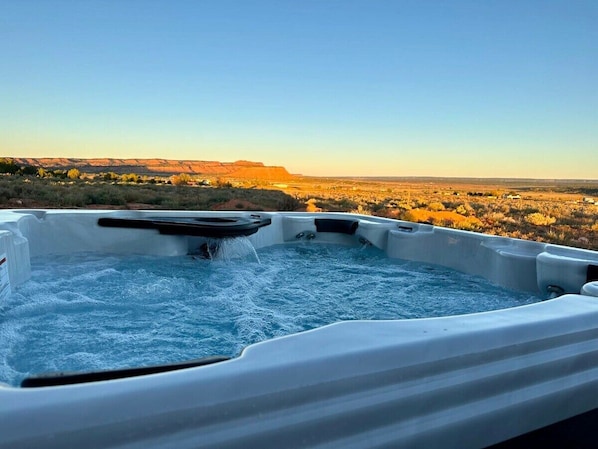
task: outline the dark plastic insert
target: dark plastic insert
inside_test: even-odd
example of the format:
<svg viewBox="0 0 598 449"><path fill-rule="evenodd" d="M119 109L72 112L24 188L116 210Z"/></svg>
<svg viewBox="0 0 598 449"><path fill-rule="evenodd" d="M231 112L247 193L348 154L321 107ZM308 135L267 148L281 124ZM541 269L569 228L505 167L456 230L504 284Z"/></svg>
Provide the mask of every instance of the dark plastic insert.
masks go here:
<svg viewBox="0 0 598 449"><path fill-rule="evenodd" d="M346 234L353 235L357 229L358 225L358 220L327 219L315 219L315 223L317 232L329 232Z"/></svg>
<svg viewBox="0 0 598 449"><path fill-rule="evenodd" d="M594 265L590 264L587 269L587 275L586 282L597 281L598 281L598 265Z"/></svg>
<svg viewBox="0 0 598 449"><path fill-rule="evenodd" d="M180 235L199 236L216 238L246 236L256 233L260 228L271 224L271 218L263 218L257 215L253 215L249 218L243 217L148 217L135 219L123 218L112 218L106 217L98 219L98 225L104 227L128 228L141 229L157 229L161 234L170 235Z"/></svg>
<svg viewBox="0 0 598 449"><path fill-rule="evenodd" d="M145 375L171 371L188 368L207 365L223 361L229 360L229 357L221 356L213 356L176 363L133 368L127 368L103 371L85 372L63 372L47 373L31 376L24 379L21 383L21 387L26 388L55 386L93 382L140 376Z"/></svg>

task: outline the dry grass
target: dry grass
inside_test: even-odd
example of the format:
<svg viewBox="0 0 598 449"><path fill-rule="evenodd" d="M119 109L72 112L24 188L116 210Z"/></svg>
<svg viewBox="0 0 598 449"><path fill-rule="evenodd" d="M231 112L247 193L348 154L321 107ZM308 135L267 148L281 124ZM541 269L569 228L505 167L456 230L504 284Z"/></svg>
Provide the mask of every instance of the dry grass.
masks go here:
<svg viewBox="0 0 598 449"><path fill-rule="evenodd" d="M102 175L75 180L15 175L0 176L0 208L43 207L218 210L296 210L353 212L434 224L492 234L540 241L598 250L598 205L582 200L588 197L598 198L598 182L527 181L523 180L501 181L442 179L366 179L293 177L282 184L260 179L247 179L223 178L213 179L211 187L196 185L174 185L165 178L143 176L132 182L109 181Z"/></svg>

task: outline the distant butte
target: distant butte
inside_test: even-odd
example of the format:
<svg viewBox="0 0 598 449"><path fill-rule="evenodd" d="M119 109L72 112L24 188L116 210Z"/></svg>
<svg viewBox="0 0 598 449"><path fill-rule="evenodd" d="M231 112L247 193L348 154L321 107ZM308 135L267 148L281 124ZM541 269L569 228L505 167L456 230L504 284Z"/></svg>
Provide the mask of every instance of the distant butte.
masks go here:
<svg viewBox="0 0 598 449"><path fill-rule="evenodd" d="M50 169L67 169L76 168L83 172L89 173L112 172L120 174L127 173L134 173L142 175L171 175L184 173L196 175L219 176L224 176L232 178L249 178L271 180L285 180L294 177L283 166L266 166L262 163L242 160L233 162L201 161L193 160L143 159L112 159L102 158L90 159L68 158L12 158L17 165L28 165Z"/></svg>

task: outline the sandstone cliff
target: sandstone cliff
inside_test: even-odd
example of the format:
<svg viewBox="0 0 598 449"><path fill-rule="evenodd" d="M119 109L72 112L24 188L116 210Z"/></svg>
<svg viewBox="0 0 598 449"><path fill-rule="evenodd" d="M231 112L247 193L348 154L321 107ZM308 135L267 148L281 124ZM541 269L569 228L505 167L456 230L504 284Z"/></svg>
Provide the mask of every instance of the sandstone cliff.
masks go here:
<svg viewBox="0 0 598 449"><path fill-rule="evenodd" d="M285 180L293 177L283 166L265 166L262 162L243 161L229 162L182 160L152 159L108 159L104 158L92 159L64 158L12 158L17 165L29 165L52 170L76 168L83 172L92 173L108 172L123 173L134 173L144 175L168 175L186 173L195 175L218 176L224 176L232 178L250 178L270 180Z"/></svg>

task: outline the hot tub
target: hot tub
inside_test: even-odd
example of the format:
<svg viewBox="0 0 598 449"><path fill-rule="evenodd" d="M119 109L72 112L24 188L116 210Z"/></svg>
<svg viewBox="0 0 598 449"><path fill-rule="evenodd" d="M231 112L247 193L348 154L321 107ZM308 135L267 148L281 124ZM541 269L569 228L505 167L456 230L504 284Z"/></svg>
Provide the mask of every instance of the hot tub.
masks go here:
<svg viewBox="0 0 598 449"><path fill-rule="evenodd" d="M228 359L212 358L160 368L82 375L58 385L27 388L0 386L0 447L439 447L477 448L491 445L595 410L598 406L598 284L596 280L598 256L595 252L360 215L342 214L203 212L14 210L0 212L0 278L3 299L31 277L31 261L50 255L85 253L212 257L216 227L239 228L256 249L305 242L351 246L370 245L383 251L389 258L434 264L482 277L502 287L532 294L547 299L533 304L480 313L420 319L345 321L247 346L239 356ZM200 229L208 223L211 235Z"/></svg>

